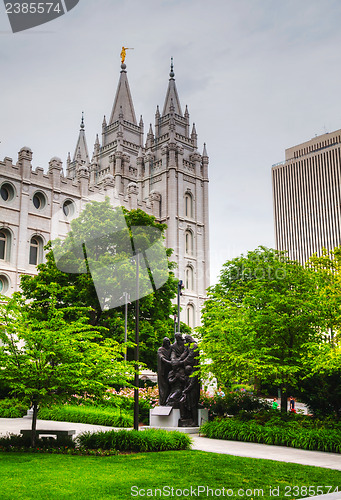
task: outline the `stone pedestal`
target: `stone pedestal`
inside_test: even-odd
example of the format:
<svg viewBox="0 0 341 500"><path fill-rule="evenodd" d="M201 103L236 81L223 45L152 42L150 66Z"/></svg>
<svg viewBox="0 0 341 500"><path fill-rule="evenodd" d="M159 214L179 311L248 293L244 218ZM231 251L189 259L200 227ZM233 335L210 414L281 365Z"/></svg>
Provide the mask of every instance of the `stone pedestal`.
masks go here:
<svg viewBox="0 0 341 500"><path fill-rule="evenodd" d="M177 430L182 432L191 433L198 433L200 425L208 421L208 410L202 408L198 409L198 426L194 427L179 427L180 413L180 409L173 409L172 407L160 406L161 407L156 407L150 410L150 428L161 428L167 430Z"/></svg>
<svg viewBox="0 0 341 500"><path fill-rule="evenodd" d="M208 422L208 409L204 408L199 408L198 411L198 425L200 426L204 424L206 422Z"/></svg>
<svg viewBox="0 0 341 500"><path fill-rule="evenodd" d="M178 427L178 422L180 418L180 409L173 409L172 407L168 407L164 406L165 407L156 407L150 410L150 427L158 427L162 428L169 427Z"/></svg>

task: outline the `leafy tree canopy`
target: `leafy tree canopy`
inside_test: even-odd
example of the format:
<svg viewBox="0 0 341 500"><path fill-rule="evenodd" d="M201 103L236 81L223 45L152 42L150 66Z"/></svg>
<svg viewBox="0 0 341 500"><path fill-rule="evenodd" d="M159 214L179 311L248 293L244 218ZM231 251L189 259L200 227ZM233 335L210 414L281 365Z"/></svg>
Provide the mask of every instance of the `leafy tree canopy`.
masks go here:
<svg viewBox="0 0 341 500"><path fill-rule="evenodd" d="M6 381L14 393L25 398L33 405L32 436L32 445L35 445L36 422L39 405L58 400L64 401L72 394L86 394L90 397L102 395L112 383L124 383L128 377L132 376L133 370L129 363L122 361L122 348L117 342L104 336L106 330L102 327L89 325L87 318L87 310L78 306L60 307L57 297L62 293L60 284L52 283L43 287L50 297L47 304L43 298L43 304L38 300L27 302L18 294L14 294L12 298L7 299L0 304L0 367L2 379ZM42 306L46 313L44 320L36 314Z"/></svg>
<svg viewBox="0 0 341 500"><path fill-rule="evenodd" d="M64 261L66 268L69 264L73 270L78 267L79 272L67 273L62 271L56 266L55 255L60 255L61 243L55 242L53 249L50 243L47 248L46 263L38 265L38 276L23 276L21 280L22 293L26 299L39 301L41 306L37 313L37 319L45 319L50 297L48 287L49 283L58 283L60 287L56 297L56 307L68 308L74 306L90 308L86 314L92 326L104 326L107 330L107 336L119 342L124 342L124 305L115 308L104 309L98 298L92 274L96 274L96 283L100 282L105 292L112 290L119 295L123 294L122 280L132 283L136 278L135 264L127 259L127 237L137 245L148 249L153 243L153 235L148 233L136 235L136 228L146 227L161 230L163 239L166 225L157 223L154 217L147 214L140 209L129 211L122 207L126 226L122 228L122 221L110 204L109 199L104 202L89 202L80 215L71 222L71 230L63 243L63 252L69 252ZM175 264L170 261L172 249L166 249L168 264L166 282L159 288L140 299L140 360L152 369L156 370L156 353L164 336L172 336L174 327L171 316L175 310L171 300L176 296L177 286L173 271ZM128 305L128 341L134 341L135 308L133 304ZM68 319L73 320L73 309L68 309ZM157 265L153 267L154 276L161 272ZM145 273L140 286L144 287L148 277ZM85 255L82 246L84 241L88 242ZM133 353L132 348L128 353L128 359L132 359ZM120 272L115 274L118 267Z"/></svg>
<svg viewBox="0 0 341 500"><path fill-rule="evenodd" d="M302 368L302 346L308 342L321 342L321 327L324 321L318 302L316 274L312 269L301 266L298 262L291 261L284 253L262 247L225 263L222 270L218 284L209 290L209 298L204 307L202 326L199 330L202 337L201 347L206 359L203 370L214 374L220 384L233 380L247 381L258 379L264 382L275 384L281 387L283 400L282 409L286 409L286 387L295 386L298 374Z"/></svg>

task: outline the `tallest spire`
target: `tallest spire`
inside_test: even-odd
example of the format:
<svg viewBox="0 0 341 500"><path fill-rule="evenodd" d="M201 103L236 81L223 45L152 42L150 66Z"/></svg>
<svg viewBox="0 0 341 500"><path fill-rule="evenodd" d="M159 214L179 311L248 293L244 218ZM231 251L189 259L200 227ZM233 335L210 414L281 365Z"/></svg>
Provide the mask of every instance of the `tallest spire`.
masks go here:
<svg viewBox="0 0 341 500"><path fill-rule="evenodd" d="M126 64L122 62L121 67L120 77L112 110L110 120L108 126L119 119L122 112L124 120L137 125L136 117L127 77Z"/></svg>
<svg viewBox="0 0 341 500"><path fill-rule="evenodd" d="M163 116L169 113L170 107L174 108L175 113L182 116L182 112L179 98L175 82L175 76L174 69L173 58L171 58L171 66L169 75L170 77L164 105L162 114Z"/></svg>

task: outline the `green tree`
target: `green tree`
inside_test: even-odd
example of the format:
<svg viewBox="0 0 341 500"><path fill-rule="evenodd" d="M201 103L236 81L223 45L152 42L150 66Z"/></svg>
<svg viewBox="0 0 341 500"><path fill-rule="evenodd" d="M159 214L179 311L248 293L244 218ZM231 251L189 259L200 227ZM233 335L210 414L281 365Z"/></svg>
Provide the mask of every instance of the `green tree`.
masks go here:
<svg viewBox="0 0 341 500"><path fill-rule="evenodd" d="M322 255L318 257L316 253L307 261L307 266L315 271L318 285L318 290L319 302L321 306L321 313L324 318L324 331L329 334L330 343L337 339L341 326L341 246L328 252L325 248L322 251Z"/></svg>
<svg viewBox="0 0 341 500"><path fill-rule="evenodd" d="M341 326L341 247L328 251L324 248L321 255L314 254L307 263L308 267L314 270L316 276L318 301L321 314L321 327L323 342L310 343L305 346L303 360L305 368L300 385L301 399L306 402L315 414L326 415L331 414L341 419L341 338L340 334Z"/></svg>
<svg viewBox="0 0 341 500"><path fill-rule="evenodd" d="M316 273L311 269L302 266L297 262L291 261L284 253L262 247L225 263L222 270L218 284L209 290L209 298L204 307L200 331L202 338L201 346L206 362L203 369L207 372L211 371L221 383L232 380L248 381L252 379L279 386L282 394L281 409L286 412L287 389L296 385L299 373L302 369L302 346L309 342L319 342L321 337L320 328L323 324L316 291Z"/></svg>
<svg viewBox="0 0 341 500"><path fill-rule="evenodd" d="M112 339L103 338L104 328L90 326L87 320L87 310L77 307L57 308L57 297L61 292L61 288L58 284L53 283L43 286L49 297L48 303L38 301L28 302L19 294L15 294L12 298L4 300L0 305L0 367L2 379L6 381L13 392L30 402L33 407L32 432L32 447L36 442L36 424L39 407L52 401L66 401L71 394L85 394L89 397L97 397L103 395L109 384L126 382L127 377L132 376L133 370L132 366L122 360L122 347ZM46 313L44 319L37 317L36 313L42 307ZM67 319L71 315L73 320Z"/></svg>
<svg viewBox="0 0 341 500"><path fill-rule="evenodd" d="M299 385L300 399L308 405L315 415L320 416L332 415L334 418L341 419L341 344L336 335L332 339L328 336L324 342L318 343L311 343L304 346L302 360L304 368Z"/></svg>
<svg viewBox="0 0 341 500"><path fill-rule="evenodd" d="M126 228L121 227L122 220L118 218L108 199L104 202L89 202L80 215L71 222L71 230L63 243L63 251L69 250L69 262L66 256L65 266L79 266L79 273L64 273L56 265L55 256L58 252L58 244L54 245L54 250L49 244L45 263L38 266L38 276L22 276L21 287L25 298L33 300L39 300L42 306L37 314L44 318L49 300L49 293L45 286L54 281L61 286L57 296L57 306L65 308L70 306L89 307L88 318L92 326L104 326L107 330L107 335L121 343L124 341L124 306L104 310L98 298L93 279L92 273L97 271L97 277L103 284L104 290L121 290L120 276L124 275L127 281L135 282L135 265L125 258L127 251L126 240L127 230L130 238L134 227L146 227L161 230L163 239L167 225L156 223L155 218L138 209L130 211L123 208ZM177 286L173 271L175 264L170 261L172 250L166 249L168 261L168 275L165 284L140 300L140 360L152 369L156 370L156 353L164 336L173 336L173 321L171 317L175 310L171 300L176 296ZM134 342L135 309L133 303L128 306L128 340ZM87 246L86 268L84 270L84 253L72 250L81 248L82 243L89 238L90 233L93 245ZM119 265L120 273L107 271ZM133 359L133 351L131 348L128 352L128 359ZM149 241L142 243L146 247L152 244L152 236ZM71 309L69 318L73 319ZM139 238L135 235L133 241Z"/></svg>

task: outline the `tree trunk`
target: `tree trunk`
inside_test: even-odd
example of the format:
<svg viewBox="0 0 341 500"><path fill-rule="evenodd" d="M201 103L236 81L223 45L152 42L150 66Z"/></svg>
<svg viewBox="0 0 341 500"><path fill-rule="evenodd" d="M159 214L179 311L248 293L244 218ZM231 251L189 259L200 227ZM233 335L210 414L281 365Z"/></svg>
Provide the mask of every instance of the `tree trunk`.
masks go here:
<svg viewBox="0 0 341 500"><path fill-rule="evenodd" d="M36 426L37 420L38 406L37 402L34 401L33 404L33 409L32 426L31 431L32 429L31 436L31 446L34 448L36 445Z"/></svg>
<svg viewBox="0 0 341 500"><path fill-rule="evenodd" d="M282 386L281 389L281 413L287 413L287 388L286 386Z"/></svg>

